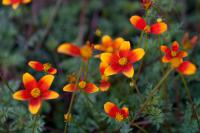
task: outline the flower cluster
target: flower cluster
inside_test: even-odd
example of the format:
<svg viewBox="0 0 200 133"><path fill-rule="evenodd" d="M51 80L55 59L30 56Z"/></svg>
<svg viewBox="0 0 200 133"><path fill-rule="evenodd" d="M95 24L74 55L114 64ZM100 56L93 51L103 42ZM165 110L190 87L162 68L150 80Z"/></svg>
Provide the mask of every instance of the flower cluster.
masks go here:
<svg viewBox="0 0 200 133"><path fill-rule="evenodd" d="M139 47L132 49L131 46L131 42L121 37L118 37L114 39L108 35L104 35L101 40L101 43L92 45L88 40L85 45L81 46L71 43L64 43L58 46L57 52L63 54L81 58L81 61L84 65L84 70L79 76L73 75L68 76L69 83L63 86L63 91L68 92L83 92L87 94L96 93L100 91L108 91L111 86L110 77L114 75L121 74L127 78L131 79L133 82L134 72L135 74L134 64L139 61L142 60L145 54L145 49ZM50 63L43 63L36 61L29 61L28 64L31 68L38 72L43 72L46 74L38 81L29 73L23 74L23 82L25 89L17 91L13 94L13 98L17 100L27 101L29 104L29 110L32 114L36 114L40 111L42 104L43 100L54 99L59 97L58 93L49 89L54 79L54 75L57 73L57 69L53 67ZM170 63L172 68L178 72L184 75L191 75L195 73L197 68L194 64L189 61L185 61L184 58L188 56L187 51L180 50L178 42L174 41L171 48L165 45L160 45L160 50L165 54L162 58L162 63ZM168 28L168 25L160 20L155 23L151 24L152 23L147 24L148 21L138 15L134 15L130 17L130 22L136 29L141 31L141 33L148 34L160 35L166 32ZM129 111L128 107L124 107L120 108L115 104L111 102L106 102L104 105L104 110L107 115L112 118L119 122L123 121L129 117ZM87 67L89 60L93 57L100 60L99 66L99 70L101 77L100 84L99 86L87 80ZM196 36L192 37L192 39L189 39L189 35L187 32L182 39L183 49L188 50L194 47L197 43L198 37ZM2 0L3 5L11 5L15 9L21 4L26 4L32 1L30 0ZM141 0L141 4L146 11L154 4L151 0ZM70 111L64 115L65 121L71 121L72 115ZM94 50L97 50L98 54L94 55Z"/></svg>
<svg viewBox="0 0 200 133"><path fill-rule="evenodd" d="M44 100L53 99L55 99L59 97L59 95L57 92L50 90L49 89L54 79L54 76L49 74L48 74L44 76L38 81L29 73L24 73L22 79L25 88L24 90L20 90L16 92L13 94L13 98L17 100L27 101L29 104L29 111L33 114L37 114L41 108L43 99ZM28 63L28 64L34 68L35 68L36 71L42 71L44 68L45 70L45 65L43 65L40 63L36 61L32 61ZM52 67L48 68L51 69L51 68ZM53 69L55 69L54 67Z"/></svg>
<svg viewBox="0 0 200 133"><path fill-rule="evenodd" d="M186 51L181 51L179 50L179 46L178 42L174 41L172 45L172 48L171 49L164 45L160 46L160 50L166 54L162 57L162 62L167 63L171 63L171 66L177 70L179 72L185 75L190 75L195 73L196 71L196 66L189 61L183 61L183 58L189 55L188 54Z"/></svg>

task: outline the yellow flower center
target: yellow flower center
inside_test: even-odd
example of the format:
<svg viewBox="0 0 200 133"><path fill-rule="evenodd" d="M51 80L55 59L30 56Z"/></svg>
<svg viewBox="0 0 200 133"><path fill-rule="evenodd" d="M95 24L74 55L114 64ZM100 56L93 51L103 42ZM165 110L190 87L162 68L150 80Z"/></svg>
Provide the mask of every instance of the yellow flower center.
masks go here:
<svg viewBox="0 0 200 133"><path fill-rule="evenodd" d="M49 63L45 63L44 65L43 63L44 70L45 72L49 72L47 71L53 66Z"/></svg>
<svg viewBox="0 0 200 133"><path fill-rule="evenodd" d="M81 49L81 56L85 59L89 59L92 55L92 48L90 46L86 45L85 47L84 45Z"/></svg>
<svg viewBox="0 0 200 133"><path fill-rule="evenodd" d="M39 88L35 88L31 90L31 96L35 98L39 97L41 94L41 92Z"/></svg>
<svg viewBox="0 0 200 133"><path fill-rule="evenodd" d="M172 51L171 54L174 58L177 54L176 52Z"/></svg>
<svg viewBox="0 0 200 133"><path fill-rule="evenodd" d="M144 28L144 32L149 33L150 31L150 26L148 25Z"/></svg>
<svg viewBox="0 0 200 133"><path fill-rule="evenodd" d="M122 114L118 113L117 113L115 117L116 121L120 121L119 122L123 120L124 118Z"/></svg>
<svg viewBox="0 0 200 133"><path fill-rule="evenodd" d="M86 82L84 81L80 81L79 84L78 84L80 89L84 89L86 86Z"/></svg>
<svg viewBox="0 0 200 133"><path fill-rule="evenodd" d="M113 52L113 48L111 47L112 46L108 47L106 51L109 52Z"/></svg>
<svg viewBox="0 0 200 133"><path fill-rule="evenodd" d="M119 64L122 66L126 65L128 61L126 57L123 57L119 59Z"/></svg>

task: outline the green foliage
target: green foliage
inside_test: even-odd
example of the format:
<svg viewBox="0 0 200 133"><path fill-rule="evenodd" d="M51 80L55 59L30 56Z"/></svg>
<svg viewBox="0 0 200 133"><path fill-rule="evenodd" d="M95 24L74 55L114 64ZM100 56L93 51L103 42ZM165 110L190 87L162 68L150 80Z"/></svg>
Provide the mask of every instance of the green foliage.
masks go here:
<svg viewBox="0 0 200 133"><path fill-rule="evenodd" d="M95 44L100 43L101 38L95 35L96 28L101 30L103 36L107 34L115 38L120 36L131 42L132 48L136 48L140 37L140 31L135 29L129 22L130 16L135 15L145 16L146 12L142 10L139 1L123 0L90 0L84 5L84 1L72 0L68 0L68 2L63 2L57 11L56 16L45 39L46 29L49 24L49 20L52 16L52 12L55 6L55 1L51 2L33 3L29 5L20 6L17 10L13 10L9 7L1 7L0 12L0 70L13 90L23 89L20 84L21 75L26 71L32 73L37 77L41 77L42 73L37 73L27 66L28 60L37 60L43 62L49 62L58 69L58 73L53 84L51 89L58 91L61 95L60 99L52 102L44 102L41 111L43 115L39 117L38 121L34 124L35 118L28 112L27 105L22 102L13 100L11 93L2 81L0 88L0 133L31 133L34 125L36 126L37 133L43 132L54 133L58 133L63 132L63 114L65 114L69 105L71 95L62 91L63 86L69 83L66 80L67 75L78 72L81 63L81 59L59 54L56 51L58 45L64 42L71 42L80 46L88 40ZM111 86L108 92L99 92L88 96L91 101L88 100L83 93L77 93L72 112L73 118L69 125L69 133L108 132L119 132L123 133L134 132L143 132L132 123L147 122L147 124L141 124L140 127L151 133L159 132L160 133L198 133L199 131L197 122L183 87L184 87L176 72L173 72L161 86L159 92L149 100L147 106L141 113L141 115L136 115L144 102L137 93L135 88L130 86L131 80L125 78L121 75L115 75L110 78ZM142 40L141 47L145 47L146 54L143 60L144 65L139 75L138 72L142 61L134 64L135 73L134 80L137 78L137 85L144 99L147 99L155 85L159 82L169 65L160 62L161 54L158 47L163 44L171 46L172 41L177 40L182 48L181 41L183 34L187 31L194 35L199 34L199 24L200 20L199 11L198 0L191 1L157 0L153 0L155 5L149 10L145 19L150 24L155 23L157 18L161 17L168 25L168 31L160 36L153 35L143 36ZM117 122L105 114L103 107L106 101L112 101L120 107L127 106L130 112L130 117L126 120L122 122ZM200 113L199 107L200 101L198 98L200 94L200 70L195 75L186 78L193 99L198 99L194 101L198 116ZM100 81L99 66L100 61L96 58L90 60L87 80L99 85ZM199 42L196 48L188 52L190 53L186 60L190 60L198 66L200 65ZM84 39L80 40L80 31ZM85 20L81 22L82 16ZM85 15L81 16L85 11Z"/></svg>
<svg viewBox="0 0 200 133"><path fill-rule="evenodd" d="M9 133L7 132L14 133L25 133L32 132L34 125L36 128L35 133L39 133L43 131L44 130L43 125L44 127L44 122L41 116L36 123L35 125L34 115L33 117L28 111L26 105L24 105L17 101L13 100L11 93L7 87L8 86L2 85L0 85L0 103L1 101L0 108L0 132L3 133ZM9 85L13 90L17 90L19 88L20 82L18 81L11 81L10 80Z"/></svg>

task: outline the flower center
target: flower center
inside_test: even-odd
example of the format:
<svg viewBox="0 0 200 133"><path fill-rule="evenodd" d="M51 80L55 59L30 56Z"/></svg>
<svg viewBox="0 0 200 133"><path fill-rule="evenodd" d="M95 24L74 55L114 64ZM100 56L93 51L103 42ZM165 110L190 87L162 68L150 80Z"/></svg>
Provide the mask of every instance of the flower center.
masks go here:
<svg viewBox="0 0 200 133"><path fill-rule="evenodd" d="M120 121L119 122L123 120L124 118L122 114L118 113L117 113L115 117L116 121Z"/></svg>
<svg viewBox="0 0 200 133"><path fill-rule="evenodd" d="M31 90L31 96L35 98L39 97L41 94L41 92L39 88L35 88Z"/></svg>
<svg viewBox="0 0 200 133"><path fill-rule="evenodd" d="M148 25L144 28L144 32L149 33L150 33L150 26Z"/></svg>
<svg viewBox="0 0 200 133"><path fill-rule="evenodd" d="M81 56L85 59L89 59L92 55L92 48L91 47L86 45L87 46L83 46L81 49Z"/></svg>
<svg viewBox="0 0 200 133"><path fill-rule="evenodd" d="M176 56L176 52L172 51L171 54L174 58Z"/></svg>
<svg viewBox="0 0 200 133"><path fill-rule="evenodd" d="M108 47L106 51L109 52L113 52L113 48L111 47L112 46Z"/></svg>
<svg viewBox="0 0 200 133"><path fill-rule="evenodd" d="M119 59L119 64L122 66L126 65L128 61L126 57L123 57Z"/></svg>
<svg viewBox="0 0 200 133"><path fill-rule="evenodd" d="M43 64L44 71L47 72L48 72L48 70L53 66L49 63L44 63L46 64Z"/></svg>
<svg viewBox="0 0 200 133"><path fill-rule="evenodd" d="M79 84L78 84L80 89L84 89L86 86L86 82L84 81L80 81Z"/></svg>

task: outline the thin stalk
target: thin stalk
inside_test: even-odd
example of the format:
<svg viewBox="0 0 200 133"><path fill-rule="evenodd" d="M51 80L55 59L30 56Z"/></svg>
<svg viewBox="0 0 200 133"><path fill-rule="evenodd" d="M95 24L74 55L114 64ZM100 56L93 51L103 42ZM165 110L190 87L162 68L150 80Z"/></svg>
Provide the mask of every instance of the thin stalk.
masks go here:
<svg viewBox="0 0 200 133"><path fill-rule="evenodd" d="M41 41L38 46L39 49L42 45L43 45L45 40L48 36L48 34L53 25L54 22L58 12L62 3L62 0L57 0L55 6L55 8L54 8L50 17L48 21L47 25L45 29L45 31L42 37Z"/></svg>
<svg viewBox="0 0 200 133"><path fill-rule="evenodd" d="M136 112L136 115L142 112L148 104L149 100L160 90L160 87L165 80L166 80L169 75L174 69L175 68L170 68L165 74L162 78L152 90L150 94L147 98L140 110L139 110L137 114Z"/></svg>
<svg viewBox="0 0 200 133"><path fill-rule="evenodd" d="M137 124L135 123L132 124L132 125L138 128L141 132L146 133L148 133L146 130Z"/></svg>
<svg viewBox="0 0 200 133"><path fill-rule="evenodd" d="M141 47L141 45L143 37L144 31L142 31L139 38L138 42L136 46L137 48Z"/></svg>
<svg viewBox="0 0 200 133"><path fill-rule="evenodd" d="M194 114L197 121L198 127L200 131L200 121L199 123L198 115L195 109L194 105L190 91L190 90L185 79L183 75L179 73L180 76L184 85L184 86L188 99L190 102L192 106L192 110Z"/></svg>
<svg viewBox="0 0 200 133"><path fill-rule="evenodd" d="M8 82L4 79L2 75L0 73L0 78L7 87L11 93L15 93L14 92L10 86L9 86Z"/></svg>
<svg viewBox="0 0 200 133"><path fill-rule="evenodd" d="M135 88L138 96L142 101L143 99L142 95L138 87L136 82L132 79L131 78L131 82L135 85L133 87Z"/></svg>
<svg viewBox="0 0 200 133"><path fill-rule="evenodd" d="M139 78L139 76L142 70L142 68L144 65L144 59L143 59L139 67L138 74L137 72L136 83ZM148 39L148 34L146 34L145 37L145 44L144 49L146 52L145 53L149 52L147 51L148 49L147 50L148 46L148 43L147 45Z"/></svg>
<svg viewBox="0 0 200 133"><path fill-rule="evenodd" d="M35 133L37 120L38 120L39 114L35 114L37 115L34 115L34 121L33 126L32 133Z"/></svg>
<svg viewBox="0 0 200 133"><path fill-rule="evenodd" d="M70 102L69 108L68 109L67 114L70 114L73 106L73 101L74 103L76 93L74 92L73 92ZM83 64L81 61L81 64L78 74L75 84L75 88L77 88L78 84L79 81L82 73ZM66 122L64 129L64 133L67 133L68 122Z"/></svg>

